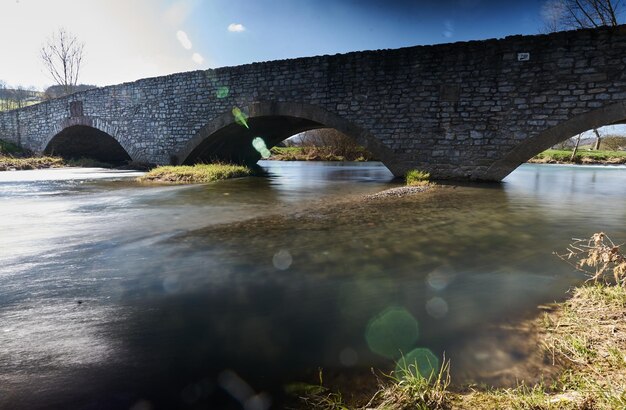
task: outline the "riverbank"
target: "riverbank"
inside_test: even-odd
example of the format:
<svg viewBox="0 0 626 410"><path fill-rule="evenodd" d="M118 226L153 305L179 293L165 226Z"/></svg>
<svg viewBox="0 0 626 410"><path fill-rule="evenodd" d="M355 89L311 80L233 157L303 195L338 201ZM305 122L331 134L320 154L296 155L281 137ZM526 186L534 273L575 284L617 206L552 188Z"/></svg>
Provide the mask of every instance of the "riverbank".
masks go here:
<svg viewBox="0 0 626 410"><path fill-rule="evenodd" d="M454 385L450 383L450 366L454 369L454 363L445 362L439 374L433 374L429 380L417 375L414 368L396 370L393 374L377 371L359 376L351 385L340 377L327 377L324 385L293 385L287 389L292 392L293 408L304 409L312 405L321 409L394 409L416 408L435 409L476 409L480 410L503 409L626 409L626 327L623 322L626 315L626 292L625 288L595 284L575 287L567 301L539 307L536 316L514 325L505 324L509 338L499 339L498 343L522 343L532 353L524 352L526 359L515 366L513 376L518 375L514 386L504 388L481 384Z"/></svg>
<svg viewBox="0 0 626 410"><path fill-rule="evenodd" d="M572 160L572 150L547 150L528 160L529 163L567 164L611 165L626 164L626 151L597 151L579 150Z"/></svg>
<svg viewBox="0 0 626 410"><path fill-rule="evenodd" d="M352 161L356 162L371 161L375 160L371 154L363 148L357 146L339 151L330 147L306 146L301 146L297 147L274 147L270 150L271 154L269 160L284 161Z"/></svg>

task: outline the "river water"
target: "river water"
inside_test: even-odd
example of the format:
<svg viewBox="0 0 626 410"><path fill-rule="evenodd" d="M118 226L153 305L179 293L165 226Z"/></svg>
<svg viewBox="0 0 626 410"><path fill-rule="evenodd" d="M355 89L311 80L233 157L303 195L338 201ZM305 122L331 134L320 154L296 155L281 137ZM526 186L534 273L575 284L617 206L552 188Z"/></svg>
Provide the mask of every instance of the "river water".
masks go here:
<svg viewBox="0 0 626 410"><path fill-rule="evenodd" d="M512 364L486 346L460 347L486 324L522 317L535 311L537 304L563 299L568 289L585 278L551 254L564 249L571 237L586 237L603 230L616 240L626 240L626 167L523 165L500 184L448 186L405 199L363 201L361 196L397 185L381 164L294 163L261 161L268 175L195 186L141 185L133 180L137 173L90 169L59 169L0 173L0 408L231 408L262 409L281 406L281 385L304 379L321 368L331 373L367 371L372 365L389 371L400 354L439 358L447 351L454 371L480 381L476 366L499 371Z"/></svg>

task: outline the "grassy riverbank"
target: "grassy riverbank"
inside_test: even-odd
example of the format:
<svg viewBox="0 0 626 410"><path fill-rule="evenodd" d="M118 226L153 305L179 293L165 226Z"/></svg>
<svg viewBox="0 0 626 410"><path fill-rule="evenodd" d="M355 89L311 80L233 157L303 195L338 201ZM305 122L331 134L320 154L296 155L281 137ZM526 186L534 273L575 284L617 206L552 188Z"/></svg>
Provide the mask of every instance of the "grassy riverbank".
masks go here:
<svg viewBox="0 0 626 410"><path fill-rule="evenodd" d="M0 171L15 170L22 170L37 169L66 166L63 159L58 157L40 156L34 156L30 155L18 146L12 143L6 141L0 140Z"/></svg>
<svg viewBox="0 0 626 410"><path fill-rule="evenodd" d="M563 163L586 164L605 164L609 165L622 164L626 164L626 151L597 151L579 150L573 159L571 161L572 151L570 150L554 150L550 149L539 154L528 161L532 163Z"/></svg>
<svg viewBox="0 0 626 410"><path fill-rule="evenodd" d="M622 287L599 285L589 285L575 288L566 302L542 307L543 312L519 325L526 330L528 342L534 344L537 354L528 360L536 363L521 363L538 370L537 376L543 376L543 380L534 384L525 384L520 377L518 386L511 388L492 388L488 386L455 386L450 384L449 362L438 374L433 374L429 380L416 374L414 367L403 368L389 376L377 376L379 389L351 400L343 398L356 397L349 391L333 391L332 387L315 386L300 390L299 401L303 409L313 404L320 409L475 409L526 409L541 410L564 409L626 409L626 326L624 322L626 315L626 290Z"/></svg>
<svg viewBox="0 0 626 410"><path fill-rule="evenodd" d="M0 155L0 171L17 170L25 170L49 168L53 168L66 166L65 162L62 158L56 157L49 157L45 156L39 157L15 158L13 157Z"/></svg>
<svg viewBox="0 0 626 410"><path fill-rule="evenodd" d="M313 146L300 146L296 147L272 147L270 160L291 161L354 161L358 162L374 160L371 154L363 148L358 146L353 147L339 151L333 147Z"/></svg>
<svg viewBox="0 0 626 410"><path fill-rule="evenodd" d="M226 164L197 164L192 166L160 166L153 169L138 179L140 182L151 182L175 184L182 184L205 183L220 180L247 176L252 175L252 170L245 166Z"/></svg>

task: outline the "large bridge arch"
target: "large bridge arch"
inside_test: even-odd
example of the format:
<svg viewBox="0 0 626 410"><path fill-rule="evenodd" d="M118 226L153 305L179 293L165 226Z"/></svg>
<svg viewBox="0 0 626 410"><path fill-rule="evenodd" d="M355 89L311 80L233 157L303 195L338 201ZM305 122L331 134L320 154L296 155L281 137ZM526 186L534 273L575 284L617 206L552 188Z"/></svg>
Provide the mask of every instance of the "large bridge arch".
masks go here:
<svg viewBox="0 0 626 410"><path fill-rule="evenodd" d="M386 166L397 177L407 172L397 154L395 154L370 133L355 123L317 106L296 102L256 102L240 109L246 114L248 127L239 124L231 112L222 113L197 132L181 151L171 157L172 164L190 164L198 162L214 160L227 160L243 163L254 163L260 159L260 155L252 146L253 137L263 137L268 149L291 136L304 131L321 128L334 128L351 138L368 150Z"/></svg>
<svg viewBox="0 0 626 410"><path fill-rule="evenodd" d="M121 139L115 135L115 128L101 120L88 117L74 117L63 120L47 139L44 145L43 152L47 154L57 155L66 158L90 158L109 163L116 164L128 162L133 160L131 145L125 139Z"/></svg>
<svg viewBox="0 0 626 410"><path fill-rule="evenodd" d="M516 146L505 156L501 159L497 161L487 170L486 174L490 179L497 180L501 180L526 161L549 148L573 136L588 130L608 125L626 122L626 101L616 103L610 104L600 108L580 114L569 119L536 135L526 139Z"/></svg>

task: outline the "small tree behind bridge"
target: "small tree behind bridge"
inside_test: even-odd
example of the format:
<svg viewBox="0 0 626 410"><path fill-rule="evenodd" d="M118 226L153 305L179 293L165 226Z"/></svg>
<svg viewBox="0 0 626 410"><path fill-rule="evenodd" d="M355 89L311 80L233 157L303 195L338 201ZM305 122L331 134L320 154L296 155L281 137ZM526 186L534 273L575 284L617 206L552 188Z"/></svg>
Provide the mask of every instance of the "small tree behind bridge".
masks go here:
<svg viewBox="0 0 626 410"><path fill-rule="evenodd" d="M68 32L64 28L60 28L51 35L41 49L40 55L46 69L56 83L63 87L65 95L74 92L74 88L78 81L80 69L83 57L84 43L74 35Z"/></svg>

